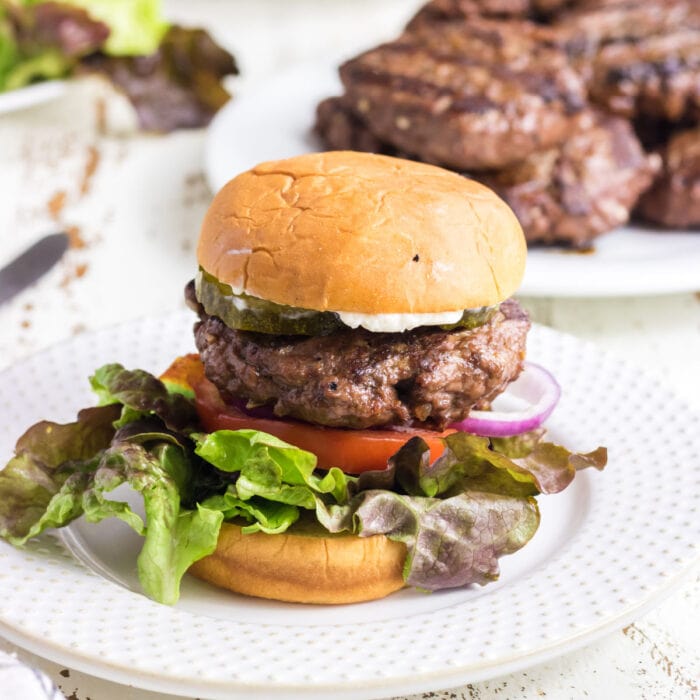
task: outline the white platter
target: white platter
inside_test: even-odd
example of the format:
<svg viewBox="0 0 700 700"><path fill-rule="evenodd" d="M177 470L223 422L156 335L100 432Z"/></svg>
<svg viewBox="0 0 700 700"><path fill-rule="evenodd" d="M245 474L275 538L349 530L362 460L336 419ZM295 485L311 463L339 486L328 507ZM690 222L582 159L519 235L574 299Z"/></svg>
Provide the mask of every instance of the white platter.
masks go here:
<svg viewBox="0 0 700 700"><path fill-rule="evenodd" d="M224 593L185 577L181 601L174 609L154 603L139 593L134 572L137 540L122 523L106 521L96 526L77 521L57 539L46 535L20 551L0 541L0 635L44 657L109 680L174 694L212 698L264 697L290 699L315 697L354 698L386 697L455 686L518 670L571 650L631 621L679 584L697 560L697 544L700 540L700 418L662 387L591 346L572 337L536 325L529 339L529 358L552 369L563 387L563 399L549 422L550 438L580 450L607 444L611 460L603 473L582 472L564 494L539 498L543 521L533 541L517 554L502 559L502 578L493 585L427 595L407 590L381 601L357 605L318 607L266 602ZM9 458L18 434L37 419L72 420L76 409L93 403L86 377L108 360L161 372L177 354L191 350L192 313L180 312L79 336L9 368L0 377L0 465Z"/></svg>
<svg viewBox="0 0 700 700"><path fill-rule="evenodd" d="M18 89L5 92L0 92L0 114L7 113L31 107L57 98L63 95L66 90L66 82L61 80L51 80L30 85Z"/></svg>
<svg viewBox="0 0 700 700"><path fill-rule="evenodd" d="M582 254L553 249L533 249L529 253L526 273L519 294L542 297L598 297L650 295L700 290L700 231L681 232L661 231L629 225L597 238L593 253ZM312 132L316 106L322 99L342 92L331 61L327 66L301 64L284 71L248 93L239 95L218 113L209 129L205 155L205 168L211 188L215 191L236 174L266 160L272 160L324 149L322 143Z"/></svg>

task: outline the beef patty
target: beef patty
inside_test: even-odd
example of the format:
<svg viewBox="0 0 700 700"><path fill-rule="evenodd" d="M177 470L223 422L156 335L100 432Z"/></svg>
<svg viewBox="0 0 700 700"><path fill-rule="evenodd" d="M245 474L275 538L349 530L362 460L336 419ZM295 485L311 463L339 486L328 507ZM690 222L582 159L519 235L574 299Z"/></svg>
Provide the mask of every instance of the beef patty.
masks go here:
<svg viewBox="0 0 700 700"><path fill-rule="evenodd" d="M556 28L577 40L586 56L583 63L590 63L587 70L591 100L609 112L630 118L642 115L678 122L700 119L700 7L696 0L650 0L642 3L637 0L580 0L572 5L572 10L557 17Z"/></svg>
<svg viewBox="0 0 700 700"><path fill-rule="evenodd" d="M686 228L700 225L700 127L676 133L661 151L663 162L663 170L651 189L645 193L640 201L637 213L645 220L671 228Z"/></svg>
<svg viewBox="0 0 700 700"><path fill-rule="evenodd" d="M271 405L276 415L293 417L327 426L357 428L391 425L412 425L440 429L467 416L471 408L487 406L522 370L529 319L517 302L508 299L488 322L475 329L446 330L424 327L401 333L375 333L359 329L342 330L327 336L279 336L232 330L217 317L208 316L200 307L200 322L195 325L195 340L208 378L216 385L225 402L243 398L256 405Z"/></svg>
<svg viewBox="0 0 700 700"><path fill-rule="evenodd" d="M521 160L532 152L561 143L569 136L573 125L572 116L584 107L585 91L581 77L571 66L552 29L521 20L503 21L474 18L469 20L416 26L396 40L366 52L342 65L340 71L348 105L378 139L428 162L437 163L456 169L488 169L504 167Z"/></svg>
<svg viewBox="0 0 700 700"><path fill-rule="evenodd" d="M553 13L565 7L573 0L431 0L427 4L422 6L407 27L411 28L423 23L430 24L458 19L469 19L479 16L493 18L518 18L545 19Z"/></svg>
<svg viewBox="0 0 700 700"><path fill-rule="evenodd" d="M500 172L475 174L476 178L496 191L512 208L523 227L528 243L565 244L575 248L587 248L597 236L627 222L640 194L649 187L660 165L659 155L646 155L628 121L590 110L579 117L577 131L562 147L532 154L520 164Z"/></svg>

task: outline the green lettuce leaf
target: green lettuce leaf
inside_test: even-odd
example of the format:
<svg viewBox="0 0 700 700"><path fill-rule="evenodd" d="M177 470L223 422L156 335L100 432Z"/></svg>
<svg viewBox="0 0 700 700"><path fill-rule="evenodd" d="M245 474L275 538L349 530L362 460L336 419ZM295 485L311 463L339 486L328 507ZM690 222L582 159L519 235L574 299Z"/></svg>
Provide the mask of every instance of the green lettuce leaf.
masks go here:
<svg viewBox="0 0 700 700"><path fill-rule="evenodd" d="M112 55L140 55L153 53L157 49L169 25L164 19L160 0L60 0L61 6L71 6L82 9L94 20L100 21L109 28L109 34L104 45L105 52ZM25 0L25 4L42 10L48 4L43 0Z"/></svg>
<svg viewBox="0 0 700 700"><path fill-rule="evenodd" d="M491 437L490 441L492 449L512 459L527 457L543 439L546 433L545 428L540 428L511 437Z"/></svg>
<svg viewBox="0 0 700 700"><path fill-rule="evenodd" d="M355 511L361 537L381 534L406 544L408 553L404 568L404 577L408 585L427 590L455 587L474 583L485 584L498 578L499 570L498 557L517 551L533 537L539 524L539 512L534 498L518 498L488 493L468 492L444 499L405 496L387 491L366 491L361 494L361 500Z"/></svg>
<svg viewBox="0 0 700 700"><path fill-rule="evenodd" d="M74 495L80 499L85 517L89 522L98 522L108 517L118 517L145 538L137 563L140 583L145 593L157 601L169 604L177 603L181 578L193 562L215 550L223 514L201 506L194 510L185 510L180 507L180 490L188 480L189 462L180 448L170 444L159 444L152 452L135 443L121 443L107 450L102 456L87 484L82 483ZM107 495L123 483L142 494L146 519L145 524L126 502L109 499Z"/></svg>
<svg viewBox="0 0 700 700"><path fill-rule="evenodd" d="M43 421L29 429L18 441L15 455L0 473L0 535L18 547L47 529L65 526L80 516L93 523L108 518L119 518L145 539L137 563L140 582L145 593L156 600L170 605L178 600L181 578L192 563L215 550L223 513L198 504L191 509L182 507L182 499L191 487L193 476L193 455L186 436L172 432L155 414L115 429L114 424L125 407L117 403L81 411L76 422L63 425ZM146 521L125 501L112 498L111 493L124 483L142 495ZM167 400L163 400L161 413L171 419L173 411ZM128 381L123 393L133 399L133 384ZM140 381L137 387L150 386L150 382ZM136 390L136 398L142 398L142 391Z"/></svg>
<svg viewBox="0 0 700 700"><path fill-rule="evenodd" d="M137 561L140 582L146 594L156 600L169 604L177 603L181 578L193 562L214 551L223 517L221 513L200 506L194 512L180 509L180 485L186 482L189 465L181 449L171 445L161 445L152 453L137 445L123 444L104 456L102 465L95 476L94 493L98 507L85 513L87 520L97 520L116 514L146 538ZM143 495L146 521L139 531L130 520L112 511L111 502L104 500L105 512L101 509L104 493L112 490L122 483L126 483Z"/></svg>
<svg viewBox="0 0 700 700"><path fill-rule="evenodd" d="M491 439L461 432L451 434L444 439L446 451L430 465L428 445L420 438L412 438L391 458L388 469L383 472L368 472L359 479L360 489L381 488L394 490L405 494L432 497L444 497L468 490L482 491L521 497L560 492L570 484L578 470L590 467L602 469L607 462L607 450L601 448L586 454L572 452L565 447L542 441L543 430L511 438Z"/></svg>
<svg viewBox="0 0 700 700"><path fill-rule="evenodd" d="M191 401L178 392L170 392L162 382L149 373L142 370L126 370L121 364L108 364L98 369L90 379L91 387L98 397L100 405L119 404L123 406L121 415L115 426L120 427L139 419L144 416L154 415L161 419L170 430L177 431L193 430L197 423L197 414Z"/></svg>
<svg viewBox="0 0 700 700"><path fill-rule="evenodd" d="M589 467L602 469L607 460L604 447L587 454L573 453L560 446L542 441L544 431L535 431L517 437L494 440L465 433L456 433L446 437L444 454L431 464L429 446L420 438L412 438L390 460L386 471L362 473L355 486L357 494L351 506L330 508L318 518L330 531L351 530L363 536L382 534L406 544L408 552L404 573L407 584L429 590L491 581L498 577L498 557L520 549L533 537L539 524L539 512L533 495L558 492L570 483L577 470Z"/></svg>
<svg viewBox="0 0 700 700"><path fill-rule="evenodd" d="M119 412L116 406L86 409L80 412L76 421L67 425L44 421L36 424L27 430L19 439L16 446L15 455L0 473L0 536L15 544L22 544L35 530L35 524L41 520L55 495L60 491L64 484L83 464L108 447L115 431L112 425ZM51 514L46 518L58 518L63 525L79 515L66 511L58 516Z"/></svg>
<svg viewBox="0 0 700 700"><path fill-rule="evenodd" d="M70 71L72 62L68 61L58 52L54 50L46 50L38 54L19 60L5 76L3 90L14 90L42 80L50 80L64 77Z"/></svg>
<svg viewBox="0 0 700 700"><path fill-rule="evenodd" d="M103 74L128 97L135 109L141 128L148 131L167 132L182 128L195 128L206 126L221 107L231 98L223 83L224 77L238 74L237 65L232 55L216 43L205 30L171 26L155 52L141 56L108 56L101 53L90 56L81 62L82 70Z"/></svg>
<svg viewBox="0 0 700 700"><path fill-rule="evenodd" d="M27 6L4 0L0 0L0 90L16 89L40 80L59 78L67 75L73 71L82 57L89 55L102 47L109 33L108 27L101 22L91 17L83 9L56 2L31 3Z"/></svg>
<svg viewBox="0 0 700 700"><path fill-rule="evenodd" d="M589 453L574 453L562 446L551 443L539 443L528 456L513 460L518 467L531 478L539 493L544 494L558 493L567 487L573 480L577 471L588 468L603 469L607 462L607 449L602 446Z"/></svg>
<svg viewBox="0 0 700 700"><path fill-rule="evenodd" d="M235 483L229 486L225 494L204 502L211 508L213 503L224 512L227 519L240 515L253 524L246 531L262 530L271 533L283 532L299 518L299 509L318 510L323 514L330 505L344 505L349 501L351 479L339 469L333 467L321 476L315 473L316 457L271 435L253 430L221 430L210 434L192 435L197 444L195 454L222 471L239 473Z"/></svg>
<svg viewBox="0 0 700 700"><path fill-rule="evenodd" d="M19 60L19 52L16 38L6 10L0 1L0 91L5 90L6 77Z"/></svg>
<svg viewBox="0 0 700 700"><path fill-rule="evenodd" d="M202 505L211 510L221 512L225 521L242 518L250 524L242 528L244 533L260 531L270 534L279 534L284 532L298 520L300 515L299 508L291 504L254 497L245 500L237 496L235 486L231 486L224 494L212 496L204 501Z"/></svg>
<svg viewBox="0 0 700 700"><path fill-rule="evenodd" d="M332 468L320 476L315 473L316 456L264 432L247 429L234 431L222 430L205 435L199 434L193 436L197 444L195 453L222 471L239 471L240 475L236 483L238 494L242 499L255 495L311 508L315 505L303 495L309 490L319 494L328 494L338 503L348 502L348 485L351 479L338 468Z"/></svg>

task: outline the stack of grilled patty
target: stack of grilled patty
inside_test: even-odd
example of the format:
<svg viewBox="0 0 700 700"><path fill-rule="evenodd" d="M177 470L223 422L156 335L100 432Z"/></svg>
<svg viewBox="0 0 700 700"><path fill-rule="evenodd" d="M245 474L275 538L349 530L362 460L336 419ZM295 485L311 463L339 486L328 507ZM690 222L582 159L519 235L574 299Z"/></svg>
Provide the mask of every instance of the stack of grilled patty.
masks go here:
<svg viewBox="0 0 700 700"><path fill-rule="evenodd" d="M433 0L420 10L400 37L351 59L339 68L345 94L327 99L318 106L316 129L329 147L392 154L441 165L469 175L495 189L518 214L529 242L587 248L595 237L626 222L638 202L638 215L658 225L673 227L700 225L700 147L700 131L691 127L700 124L700 7L696 0L657 0L641 3L630 0ZM680 158L670 139L686 128L682 142L686 156ZM678 209L688 213L679 220Z"/></svg>

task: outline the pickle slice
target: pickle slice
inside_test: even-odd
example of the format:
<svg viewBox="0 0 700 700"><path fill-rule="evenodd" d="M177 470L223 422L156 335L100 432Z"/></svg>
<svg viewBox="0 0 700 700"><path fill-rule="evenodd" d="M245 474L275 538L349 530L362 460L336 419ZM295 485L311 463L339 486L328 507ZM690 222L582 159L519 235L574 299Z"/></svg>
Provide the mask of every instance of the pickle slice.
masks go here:
<svg viewBox="0 0 700 700"><path fill-rule="evenodd" d="M229 328L254 332L279 335L304 335L309 336L328 335L340 329L349 328L340 319L337 313L327 311L323 312L279 304L245 294L236 294L229 285L222 283L201 268L195 280L196 296L208 315L220 317ZM465 310L460 320L452 324L438 326L445 331L460 328L473 329L488 322L497 310L498 306Z"/></svg>
<svg viewBox="0 0 700 700"><path fill-rule="evenodd" d="M464 311L460 320L453 324L441 325L440 328L444 330L452 330L458 328L462 328L470 330L478 327L490 321L499 307L495 306L483 307L475 309L468 309Z"/></svg>
<svg viewBox="0 0 700 700"><path fill-rule="evenodd" d="M234 329L278 335L327 335L345 326L334 312L320 312L275 303L245 294L235 294L231 287L220 282L201 269L195 283L197 299L204 307L207 314L221 318L225 324Z"/></svg>

